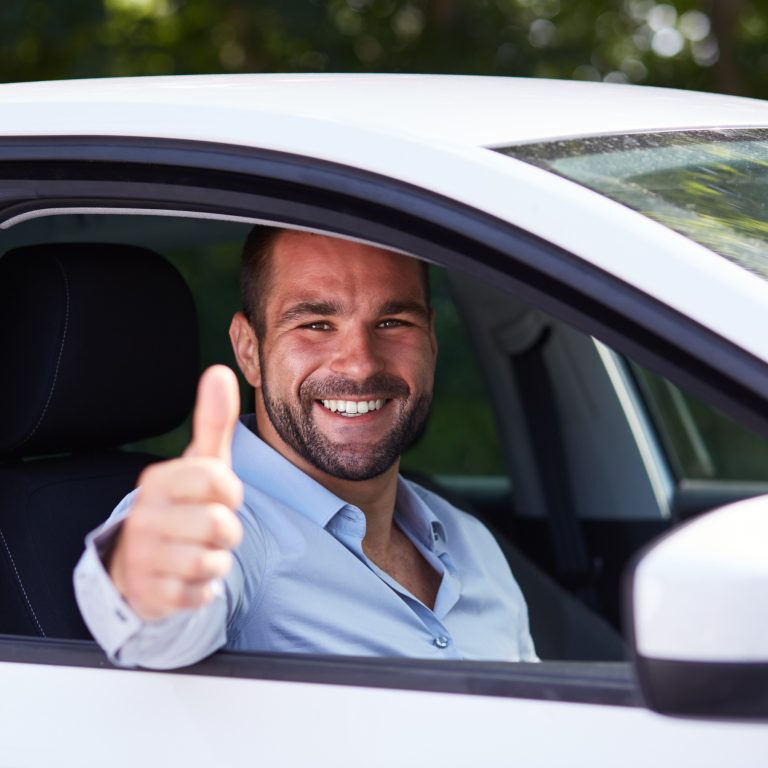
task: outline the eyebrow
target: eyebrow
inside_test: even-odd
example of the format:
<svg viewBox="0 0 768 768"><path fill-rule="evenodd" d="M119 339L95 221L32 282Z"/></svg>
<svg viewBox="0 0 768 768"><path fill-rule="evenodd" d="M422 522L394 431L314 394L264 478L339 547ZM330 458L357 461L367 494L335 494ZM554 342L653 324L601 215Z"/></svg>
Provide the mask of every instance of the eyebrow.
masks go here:
<svg viewBox="0 0 768 768"><path fill-rule="evenodd" d="M417 315L425 319L429 319L429 311L426 305L421 302L415 301L406 300L402 301L389 301L384 303L379 309L379 315L387 315L410 314Z"/></svg>
<svg viewBox="0 0 768 768"><path fill-rule="evenodd" d="M277 325L283 325L302 320L308 317L330 317L342 315L345 311L341 302L321 300L305 300L295 303L278 317ZM394 300L386 302L379 307L377 315L381 316L388 315L413 314L425 319L429 319L429 309L422 303L417 301L403 300L404 301Z"/></svg>
<svg viewBox="0 0 768 768"><path fill-rule="evenodd" d="M342 314L342 307L340 303L331 301L320 301L306 300L294 304L281 314L278 320L278 325L281 325L303 319L309 316L337 316Z"/></svg>

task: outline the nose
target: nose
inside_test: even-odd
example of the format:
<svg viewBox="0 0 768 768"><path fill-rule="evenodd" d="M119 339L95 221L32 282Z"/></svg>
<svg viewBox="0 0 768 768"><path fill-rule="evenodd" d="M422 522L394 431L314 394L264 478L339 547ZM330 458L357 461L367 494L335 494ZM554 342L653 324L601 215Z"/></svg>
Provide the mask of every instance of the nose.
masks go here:
<svg viewBox="0 0 768 768"><path fill-rule="evenodd" d="M334 372L361 381L380 371L384 368L384 360L373 331L365 327L354 327L337 334L336 346L330 368Z"/></svg>

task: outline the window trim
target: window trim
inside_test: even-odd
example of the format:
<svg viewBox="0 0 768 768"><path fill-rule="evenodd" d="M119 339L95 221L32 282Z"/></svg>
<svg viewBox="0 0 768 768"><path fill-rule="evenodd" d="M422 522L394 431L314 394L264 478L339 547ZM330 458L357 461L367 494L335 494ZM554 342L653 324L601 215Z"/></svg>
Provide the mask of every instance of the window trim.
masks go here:
<svg viewBox="0 0 768 768"><path fill-rule="evenodd" d="M50 139L0 139L0 219L41 208L111 206L185 210L268 219L376 242L410 253L418 253L444 267L473 274L517 293L521 299L599 339L737 417L748 419L768 436L766 363L617 278L530 233L470 207L392 179L314 159L237 147L182 141L128 138L67 137ZM603 665L561 661L532 666L471 662L429 664L414 659L352 659L221 653L181 673L310 681L570 701L638 705L628 665L623 665L618 685ZM0 660L109 668L95 644L0 637Z"/></svg>
<svg viewBox="0 0 768 768"><path fill-rule="evenodd" d="M140 670L146 673L200 676L338 685L384 689L431 692L631 707L642 707L630 662L562 662L518 663L463 661L438 661L402 658L354 657L284 653L227 652L220 651L190 667L173 670ZM113 666L94 641L31 638L0 635L0 664L4 662L117 670L128 673L133 670Z"/></svg>
<svg viewBox="0 0 768 768"><path fill-rule="evenodd" d="M9 190L0 189L0 215L4 219L39 207L104 206L106 199L118 207L175 207L228 215L270 218L294 226L306 226L382 244L409 253L418 253L440 265L499 283L516 292L522 299L589 334L739 419L746 420L768 437L768 379L765 362L617 278L534 235L484 213L409 184L338 164L284 153L202 142L128 137L0 138L0 179L13 180ZM209 195L211 188L218 190L214 203Z"/></svg>

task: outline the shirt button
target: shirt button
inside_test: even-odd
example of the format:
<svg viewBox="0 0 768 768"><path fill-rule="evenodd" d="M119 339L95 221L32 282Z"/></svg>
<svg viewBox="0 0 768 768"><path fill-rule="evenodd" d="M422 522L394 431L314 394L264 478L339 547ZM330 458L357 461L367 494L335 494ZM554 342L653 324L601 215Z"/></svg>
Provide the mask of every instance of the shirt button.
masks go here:
<svg viewBox="0 0 768 768"><path fill-rule="evenodd" d="M433 643L437 648L442 649L446 648L449 644L449 639L444 636L441 636L434 638Z"/></svg>

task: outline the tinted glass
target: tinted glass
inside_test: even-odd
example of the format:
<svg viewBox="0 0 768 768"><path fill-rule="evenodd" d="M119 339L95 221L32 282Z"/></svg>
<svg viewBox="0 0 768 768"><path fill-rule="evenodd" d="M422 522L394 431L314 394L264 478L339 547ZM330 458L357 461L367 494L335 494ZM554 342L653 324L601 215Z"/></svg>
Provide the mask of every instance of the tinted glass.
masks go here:
<svg viewBox="0 0 768 768"><path fill-rule="evenodd" d="M552 171L609 197L687 236L763 278L768 276L768 129L749 130L693 131L595 137L504 148L501 152Z"/></svg>

